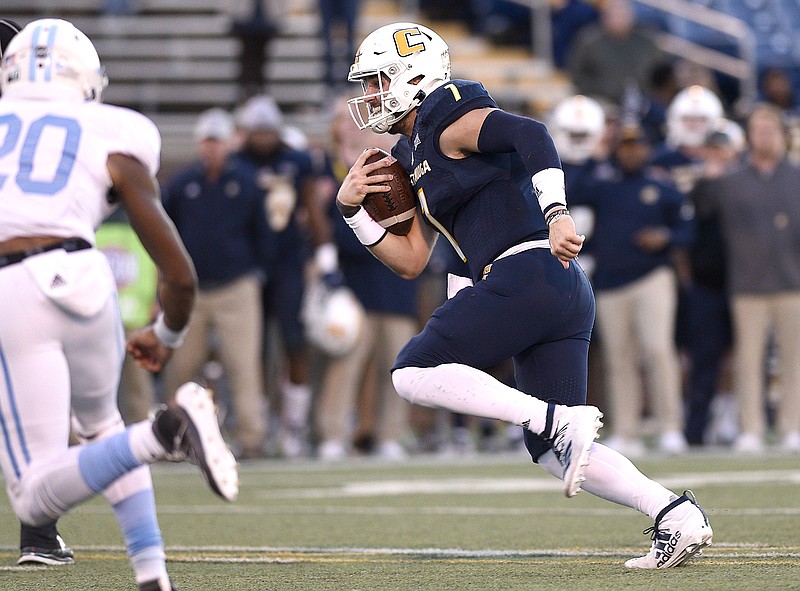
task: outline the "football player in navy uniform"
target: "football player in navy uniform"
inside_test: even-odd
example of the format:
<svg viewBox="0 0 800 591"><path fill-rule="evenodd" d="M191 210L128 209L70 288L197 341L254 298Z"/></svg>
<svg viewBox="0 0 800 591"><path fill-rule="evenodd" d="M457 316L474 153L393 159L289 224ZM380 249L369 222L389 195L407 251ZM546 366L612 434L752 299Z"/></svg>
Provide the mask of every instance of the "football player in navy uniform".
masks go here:
<svg viewBox="0 0 800 591"><path fill-rule="evenodd" d="M502 111L479 82L450 79L449 48L439 35L427 27L412 23L397 23L378 28L361 42L348 78L362 85L362 94L350 100L351 114L359 127L402 135L389 157L365 166L372 149L361 155L344 180L337 197L340 211L363 245L398 274L409 279L422 273L438 235L443 235L469 266L471 277L451 282L462 287L432 315L423 330L402 349L393 367L393 381L399 394L413 403L510 422L525 428L525 442L533 460L564 482L565 495L572 496L581 490L638 510L655 520L652 548L647 555L627 561L629 568L668 568L682 563L712 542L712 531L704 514L689 491L679 496L640 473L623 455L595 442L602 412L586 404L587 357L595 310L592 289L576 260L585 239L577 233L566 206L563 173L555 146L542 122ZM410 173L419 204L414 224L406 237L387 233L360 205L368 193L387 191L388 174L372 174L395 157ZM517 389L504 385L481 370L509 357L514 359Z"/></svg>

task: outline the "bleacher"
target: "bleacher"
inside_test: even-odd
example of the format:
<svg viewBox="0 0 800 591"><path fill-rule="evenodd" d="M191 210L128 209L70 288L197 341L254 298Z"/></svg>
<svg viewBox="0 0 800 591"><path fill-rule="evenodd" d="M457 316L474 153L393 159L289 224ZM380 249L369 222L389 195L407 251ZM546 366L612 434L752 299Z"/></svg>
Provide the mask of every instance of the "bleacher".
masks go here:
<svg viewBox="0 0 800 591"><path fill-rule="evenodd" d="M235 19L250 16L250 0L134 0L137 11L133 16L103 15L103 0L3 0L3 16L23 24L37 18L52 17L68 19L92 39L111 83L104 94L104 102L129 107L145 113L155 121L162 133L163 175L194 156L191 130L198 113L209 107L235 108L245 97L239 83L239 40L231 34ZM290 121L313 135L327 129L327 124L314 115L323 101L325 89L321 74L322 44L319 33L319 18L308 10L312 0L291 0L284 3L287 18L282 23L280 34L267 48L264 72L266 90L276 98Z"/></svg>
<svg viewBox="0 0 800 591"><path fill-rule="evenodd" d="M111 16L103 14L103 0L3 0L2 15L23 24L40 17L68 18L93 40L111 83L103 96L105 102L130 107L145 113L154 120L163 134L162 176L194 156L191 130L197 113L213 105L232 110L244 97L239 82L239 41L230 33L234 21L251 15L251 0L134 0L136 16ZM283 0L279 34L267 47L264 70L265 88L279 103L289 123L300 127L314 142L327 135L329 124L325 101L329 93L323 82L323 44L315 0ZM522 49L494 49L488 42L472 37L463 27L446 22L436 23L453 47L454 75L482 80L503 106L543 111L569 91L569 82L551 72L549 66ZM359 23L361 36L388 22L413 19L417 16L404 12L406 4L392 0L364 0Z"/></svg>
<svg viewBox="0 0 800 591"><path fill-rule="evenodd" d="M756 35L757 43L756 53L758 62L761 67L773 66L791 68L796 68L800 60L800 41L797 37L797 31L800 24L800 1L796 0L709 0L710 7L715 8L750 23Z"/></svg>
<svg viewBox="0 0 800 591"><path fill-rule="evenodd" d="M800 38L797 34L800 24L800 0L695 0L695 4L735 17L748 24L755 35L755 59L759 70L769 67L779 67L796 74L800 69ZM708 28L678 17L665 15L648 7L639 5L636 10L641 21L647 22L660 29L705 46L732 53L734 50L730 38Z"/></svg>
<svg viewBox="0 0 800 591"><path fill-rule="evenodd" d="M184 162L194 154L190 130L198 112L213 105L232 109L244 98L239 83L239 42L230 32L235 20L250 13L251 0L133 0L137 8L136 16L109 16L102 14L103 0L3 0L3 16L25 23L46 16L68 18L93 39L111 82L104 98L106 102L132 107L150 116L162 130L164 166ZM279 35L268 45L264 69L265 89L277 99L289 121L315 140L327 133L328 123L324 104L329 91L323 83L323 44L315 0L283 0ZM525 48L493 47L488 41L471 36L458 22L433 22L452 46L453 76L482 80L503 107L541 113L571 91L569 81ZM800 27L800 0L698 0L694 3L738 17L751 24L757 38L756 54L759 66L774 65L800 72L800 41L793 32ZM640 7L640 17L661 29L719 50L730 48L730 40L706 28L675 17L668 17ZM419 17L402 12L407 3L390 0L364 0L359 24L361 36L387 22Z"/></svg>

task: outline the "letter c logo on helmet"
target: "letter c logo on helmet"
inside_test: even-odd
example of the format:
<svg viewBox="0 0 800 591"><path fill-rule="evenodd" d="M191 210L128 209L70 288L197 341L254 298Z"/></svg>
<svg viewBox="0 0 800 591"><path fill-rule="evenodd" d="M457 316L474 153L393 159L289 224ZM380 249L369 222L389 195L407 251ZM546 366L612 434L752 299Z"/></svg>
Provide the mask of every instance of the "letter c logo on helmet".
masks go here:
<svg viewBox="0 0 800 591"><path fill-rule="evenodd" d="M420 28L407 28L395 32L394 39L398 54L401 57L406 57L416 52L425 50L425 45L422 41L412 44L410 40L411 37L424 37L419 29Z"/></svg>

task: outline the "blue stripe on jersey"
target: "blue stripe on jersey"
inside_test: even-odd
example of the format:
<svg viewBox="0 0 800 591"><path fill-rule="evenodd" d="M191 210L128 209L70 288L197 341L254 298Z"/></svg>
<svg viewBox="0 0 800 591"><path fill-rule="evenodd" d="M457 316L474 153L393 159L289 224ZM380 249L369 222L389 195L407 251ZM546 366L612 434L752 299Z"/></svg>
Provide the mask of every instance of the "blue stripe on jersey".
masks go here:
<svg viewBox="0 0 800 591"><path fill-rule="evenodd" d="M16 429L18 434L20 447L26 464L30 463L30 456L18 412L12 385L5 355L0 345L0 366L2 366L3 376L6 388L9 410L16 425ZM13 450L8 427L2 415L0 415L0 427L2 427L7 450L16 478L21 478L21 471L15 457Z"/></svg>
<svg viewBox="0 0 800 591"><path fill-rule="evenodd" d="M115 331L116 337L115 341L119 358L121 359L120 364L120 368L124 363L125 357L127 353L126 348L126 341L124 331L124 324L122 319L119 301L119 292L114 292L114 309L116 318L115 327Z"/></svg>
<svg viewBox="0 0 800 591"><path fill-rule="evenodd" d="M109 486L113 481L142 464L134 456L130 448L127 430L107 439L94 442L84 447L79 453L78 462L82 477L88 486L95 492L100 492Z"/></svg>
<svg viewBox="0 0 800 591"><path fill-rule="evenodd" d="M148 488L140 491L114 505L113 509L123 534L129 555L134 556L149 548L156 547L161 548L163 544L160 530L157 523L155 502L152 489Z"/></svg>

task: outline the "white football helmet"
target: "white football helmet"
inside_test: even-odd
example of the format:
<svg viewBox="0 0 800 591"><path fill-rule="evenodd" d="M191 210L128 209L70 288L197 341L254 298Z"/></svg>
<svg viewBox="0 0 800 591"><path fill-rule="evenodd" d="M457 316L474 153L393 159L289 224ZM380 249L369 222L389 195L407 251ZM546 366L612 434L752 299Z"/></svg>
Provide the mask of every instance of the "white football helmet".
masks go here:
<svg viewBox="0 0 800 591"><path fill-rule="evenodd" d="M41 19L30 22L10 41L3 56L0 86L5 96L37 100L64 100L99 101L107 81L96 50L89 38L66 20L54 19Z"/></svg>
<svg viewBox="0 0 800 591"><path fill-rule="evenodd" d="M693 85L678 92L669 105L667 112L667 143L674 148L679 146L696 147L703 145L707 136L718 124L724 113L723 105L715 93L705 87L698 85Z"/></svg>
<svg viewBox="0 0 800 591"><path fill-rule="evenodd" d="M605 113L599 102L589 97L582 95L574 95L561 100L552 112L550 124L550 130L552 137L562 161L572 164L581 164L587 161L600 142L604 133L606 121Z"/></svg>
<svg viewBox="0 0 800 591"><path fill-rule="evenodd" d="M361 304L350 289L345 286L330 288L322 280L312 282L307 286L303 304L302 313L306 336L311 343L330 356L338 357L349 353L355 345L361 333L365 314Z"/></svg>
<svg viewBox="0 0 800 591"><path fill-rule="evenodd" d="M449 49L444 40L436 33L425 26L408 22L401 22L380 27L365 38L358 50L348 76L348 81L361 83L364 95L348 100L351 115L360 129L370 128L377 133L386 133L392 125L421 103L428 94L450 79L451 69ZM382 89L384 76L389 81L388 88L368 95L367 80L377 76Z"/></svg>

